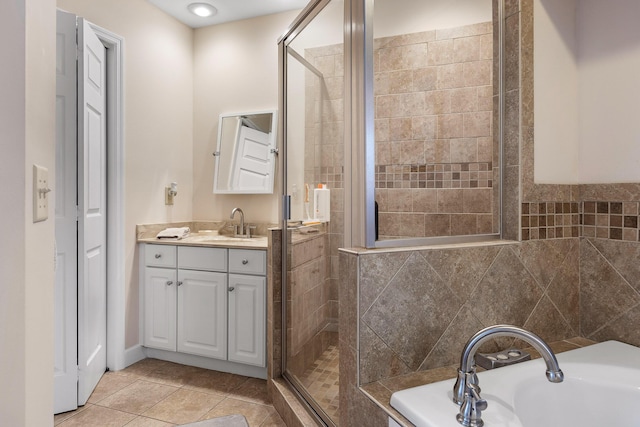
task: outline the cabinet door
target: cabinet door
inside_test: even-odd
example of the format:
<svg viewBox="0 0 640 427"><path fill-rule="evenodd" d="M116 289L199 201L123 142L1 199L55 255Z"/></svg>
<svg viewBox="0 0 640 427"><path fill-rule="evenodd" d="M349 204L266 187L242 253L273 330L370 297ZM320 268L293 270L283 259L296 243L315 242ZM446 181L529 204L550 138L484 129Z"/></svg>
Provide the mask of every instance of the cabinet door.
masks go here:
<svg viewBox="0 0 640 427"><path fill-rule="evenodd" d="M172 351L176 351L176 290L177 282L175 269L170 269L151 267L146 267L145 272L144 295L144 346Z"/></svg>
<svg viewBox="0 0 640 427"><path fill-rule="evenodd" d="M265 366L266 331L265 302L266 277L229 274L229 345L228 360L232 361L260 366Z"/></svg>
<svg viewBox="0 0 640 427"><path fill-rule="evenodd" d="M227 274L223 273L183 270L178 270L178 337L177 350L181 352L221 359L226 359L227 351Z"/></svg>

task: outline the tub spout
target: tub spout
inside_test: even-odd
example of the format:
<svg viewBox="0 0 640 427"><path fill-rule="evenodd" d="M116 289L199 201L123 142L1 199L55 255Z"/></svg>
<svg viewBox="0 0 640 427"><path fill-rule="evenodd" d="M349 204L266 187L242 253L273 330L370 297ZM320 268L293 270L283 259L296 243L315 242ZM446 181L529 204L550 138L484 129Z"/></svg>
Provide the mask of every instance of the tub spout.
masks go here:
<svg viewBox="0 0 640 427"><path fill-rule="evenodd" d="M564 377L553 351L540 337L524 329L509 325L495 325L481 330L474 335L467 343L463 349L458 376L453 392L453 401L462 407L457 417L458 422L465 427L480 427L484 424L481 418L481 411L486 409L488 403L480 398L480 390L476 374L474 357L479 347L489 339L504 336L519 338L531 344L541 355L547 366L546 374L548 381L556 383L562 382Z"/></svg>

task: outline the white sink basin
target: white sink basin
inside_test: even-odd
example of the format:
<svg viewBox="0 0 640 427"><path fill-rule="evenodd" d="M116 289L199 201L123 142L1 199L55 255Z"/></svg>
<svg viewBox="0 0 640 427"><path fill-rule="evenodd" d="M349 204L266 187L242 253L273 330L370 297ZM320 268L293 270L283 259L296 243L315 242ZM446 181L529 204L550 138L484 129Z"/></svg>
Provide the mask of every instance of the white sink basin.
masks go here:
<svg viewBox="0 0 640 427"><path fill-rule="evenodd" d="M488 401L488 409L481 414L486 427L601 427L605 426L626 427L640 427L640 412L636 406L640 404L640 349L620 342L610 341L583 348L566 352L556 355L565 378L562 383L549 383L545 377L546 365L542 359L532 360L515 365L478 373L482 397ZM395 392L392 396L390 404L417 427L459 427L456 417L459 407L452 402L454 379Z"/></svg>

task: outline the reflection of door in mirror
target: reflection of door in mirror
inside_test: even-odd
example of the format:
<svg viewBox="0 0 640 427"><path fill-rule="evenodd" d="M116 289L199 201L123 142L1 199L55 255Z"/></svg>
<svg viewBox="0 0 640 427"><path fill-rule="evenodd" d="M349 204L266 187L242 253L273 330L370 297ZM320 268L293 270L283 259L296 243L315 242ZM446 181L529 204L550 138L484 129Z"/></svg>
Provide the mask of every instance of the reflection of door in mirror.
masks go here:
<svg viewBox="0 0 640 427"><path fill-rule="evenodd" d="M229 194L233 193L246 194L255 194L272 193L273 189L276 149L275 151L276 138L275 134L276 124L276 111L264 111L263 112L232 114L221 114L219 124L217 149L214 155L216 159L216 166L214 178L214 193Z"/></svg>
<svg viewBox="0 0 640 427"><path fill-rule="evenodd" d="M239 131L234 154L231 180L231 188L254 189L258 189L265 188L270 177L270 172L269 168L270 164L269 142L270 134L247 126L243 124Z"/></svg>

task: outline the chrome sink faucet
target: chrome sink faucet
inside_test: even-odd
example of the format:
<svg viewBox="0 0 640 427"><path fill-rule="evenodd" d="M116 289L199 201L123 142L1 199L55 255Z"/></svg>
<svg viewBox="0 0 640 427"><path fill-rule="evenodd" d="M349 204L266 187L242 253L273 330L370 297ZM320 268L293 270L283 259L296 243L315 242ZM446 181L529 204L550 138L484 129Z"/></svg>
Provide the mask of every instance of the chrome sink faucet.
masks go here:
<svg viewBox="0 0 640 427"><path fill-rule="evenodd" d="M461 425L467 427L482 427L484 423L481 417L481 412L487 409L487 401L481 398L474 358L479 347L485 342L490 339L503 336L519 338L531 344L541 355L547 366L546 375L549 382L558 383L563 382L564 376L559 366L555 355L549 346L538 336L521 328L509 325L495 325L483 329L472 336L465 346L462 353L458 377L453 390L453 402L460 406L460 411L456 418Z"/></svg>
<svg viewBox="0 0 640 427"><path fill-rule="evenodd" d="M236 229L236 232L234 237L241 237L243 236L245 232L244 227L245 229L244 220L244 215L243 211L239 208L234 208L231 212L230 219L234 219L235 213L238 212L240 213L240 224L238 229Z"/></svg>

